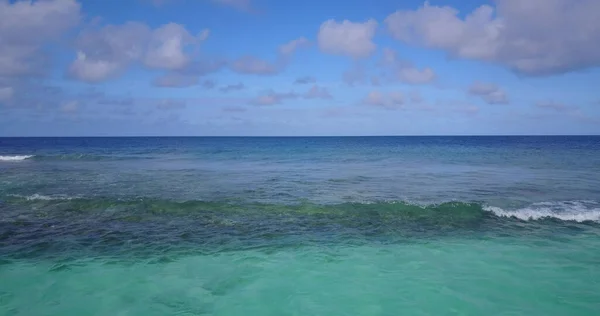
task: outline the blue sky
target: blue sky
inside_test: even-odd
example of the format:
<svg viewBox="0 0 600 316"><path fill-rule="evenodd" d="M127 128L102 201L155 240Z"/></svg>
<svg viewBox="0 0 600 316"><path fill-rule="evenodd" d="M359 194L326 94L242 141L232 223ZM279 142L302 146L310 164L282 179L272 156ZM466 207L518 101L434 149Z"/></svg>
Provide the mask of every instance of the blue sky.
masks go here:
<svg viewBox="0 0 600 316"><path fill-rule="evenodd" d="M17 1L0 0L0 107L0 136L193 135L408 135L537 134L600 134L600 69L600 22L593 12L600 12L599 0L387 1L166 0L92 1L59 0Z"/></svg>

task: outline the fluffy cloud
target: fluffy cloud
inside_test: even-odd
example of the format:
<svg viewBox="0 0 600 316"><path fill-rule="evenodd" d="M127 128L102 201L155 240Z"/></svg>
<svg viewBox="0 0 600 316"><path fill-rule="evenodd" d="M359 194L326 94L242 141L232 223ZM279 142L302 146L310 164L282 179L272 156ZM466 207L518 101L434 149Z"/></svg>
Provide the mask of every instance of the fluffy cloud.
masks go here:
<svg viewBox="0 0 600 316"><path fill-rule="evenodd" d="M389 109L399 109L403 107L405 102L404 94L397 92L387 93L387 94L377 91L372 91L363 99L361 103L365 105L384 108Z"/></svg>
<svg viewBox="0 0 600 316"><path fill-rule="evenodd" d="M237 84L233 84L224 86L218 89L222 92L227 93L233 91L237 91L245 89L245 85L243 83L239 83Z"/></svg>
<svg viewBox="0 0 600 316"><path fill-rule="evenodd" d="M156 29L152 34L149 40L148 47L144 59L144 64L151 68L173 70L180 69L187 65L190 58L184 51L185 46L190 45L197 44L207 39L210 32L205 29L196 36L191 35L183 26L174 23L170 23Z"/></svg>
<svg viewBox="0 0 600 316"><path fill-rule="evenodd" d="M501 64L519 73L527 75L543 75L558 74L600 65L600 23L596 13L600 11L600 0L527 0L496 0L496 8L484 4L463 18L459 17L459 11L451 7L432 6L427 3L416 11L397 11L386 18L385 23L393 37L407 43L444 50L454 57L481 60Z"/></svg>
<svg viewBox="0 0 600 316"><path fill-rule="evenodd" d="M0 76L12 76L29 75L39 73L41 66L46 64L46 58L41 49L44 44L57 39L66 31L80 22L80 4L73 0L49 0L47 1L18 1L14 2L0 1Z"/></svg>
<svg viewBox="0 0 600 316"><path fill-rule="evenodd" d="M41 107L43 102L41 98L48 94L44 91L40 91L38 79L48 74L52 62L52 58L45 49L46 44L60 40L68 31L79 23L81 19L81 5L74 0L19 1L12 1L0 0L0 103L12 105L18 105L18 108L26 108ZM58 104L53 101L47 100L46 104ZM27 94L21 93L27 91Z"/></svg>
<svg viewBox="0 0 600 316"><path fill-rule="evenodd" d="M375 20L369 20L363 23L356 23L345 20L341 22L337 22L334 20L328 20L321 25L318 34L318 44L321 51L329 54L346 56L354 58L365 58L371 55L375 51L376 46L373 40L378 24Z"/></svg>
<svg viewBox="0 0 600 316"><path fill-rule="evenodd" d="M146 24L135 22L129 22L122 25L108 25L97 30L87 30L81 33L78 37L75 44L77 51L77 59L69 66L69 74L76 79L88 82L97 82L105 80L120 74L131 62L141 59L146 51L146 47L151 31Z"/></svg>
<svg viewBox="0 0 600 316"><path fill-rule="evenodd" d="M310 41L304 37L299 38L291 41L285 44L280 46L279 51L283 56L289 56L295 53L298 49L303 48L310 46Z"/></svg>
<svg viewBox="0 0 600 316"><path fill-rule="evenodd" d="M491 83L485 83L477 81L470 86L468 90L469 94L481 97L483 100L489 104L505 104L509 103L508 97L505 91L500 88L496 85Z"/></svg>
<svg viewBox="0 0 600 316"><path fill-rule="evenodd" d="M420 69L415 66L410 62L405 60L400 59L395 51L386 47L383 51L382 58L379 60L378 65L383 68L386 73L387 77L393 81L399 81L408 84L416 85L433 83L437 79L437 75L431 68L427 67Z"/></svg>
<svg viewBox="0 0 600 316"><path fill-rule="evenodd" d="M174 23L170 23L153 30L143 23L135 22L129 22L121 25L108 25L98 29L83 31L76 40L77 58L69 67L69 74L76 79L87 82L100 82L121 74L131 63L138 61L150 68L176 71L192 65L192 60L186 50L188 46L196 46L208 37L208 30L203 30L196 36L191 35L183 26ZM173 86L174 82L181 83L181 78L160 78L157 83L163 86Z"/></svg>
<svg viewBox="0 0 600 316"><path fill-rule="evenodd" d="M279 73L282 66L278 63L271 63L267 61L251 56L244 56L230 63L230 66L232 70L238 73L244 74L267 75L273 75Z"/></svg>
<svg viewBox="0 0 600 316"><path fill-rule="evenodd" d="M324 87L320 87L316 85L313 85L310 90L306 92L303 96L304 98L309 99L331 99L332 97L328 90Z"/></svg>
<svg viewBox="0 0 600 316"><path fill-rule="evenodd" d="M204 76L217 71L221 69L227 65L227 61L220 59L204 59L202 60L195 60L191 61L188 65L183 68L172 71L170 72L173 73L190 76Z"/></svg>
<svg viewBox="0 0 600 316"><path fill-rule="evenodd" d="M69 66L69 73L73 78L88 82L98 82L103 81L117 75L124 68L126 64L115 61L101 60L89 59L86 54L78 51L76 60Z"/></svg>
<svg viewBox="0 0 600 316"><path fill-rule="evenodd" d="M199 77L218 71L226 65L226 62L221 60L206 60L200 61L196 60L189 63L183 68L167 72L154 80L153 85L157 87L172 88L181 88L194 86L200 84L205 88L210 89L214 88L215 83L209 80L206 80L201 83Z"/></svg>
<svg viewBox="0 0 600 316"><path fill-rule="evenodd" d="M278 51L278 55L275 62L269 62L253 56L244 56L232 61L229 66L235 72L243 74L266 75L274 75L279 73L284 70L297 50L303 48L307 47L311 44L306 38L300 37L280 46Z"/></svg>

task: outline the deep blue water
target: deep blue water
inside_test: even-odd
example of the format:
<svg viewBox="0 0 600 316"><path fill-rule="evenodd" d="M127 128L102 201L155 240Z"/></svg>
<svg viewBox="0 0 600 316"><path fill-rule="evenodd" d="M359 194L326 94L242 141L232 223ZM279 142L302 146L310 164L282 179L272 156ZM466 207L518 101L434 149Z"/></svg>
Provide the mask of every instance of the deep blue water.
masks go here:
<svg viewBox="0 0 600 316"><path fill-rule="evenodd" d="M506 204L582 200L597 200L600 193L600 137L588 136L514 137L358 137L272 138L203 138L0 138L0 157L33 156L23 161L1 161L0 167L3 177L0 194L33 195L49 195L147 197L182 200L248 199L254 201L273 202L305 200L321 203L329 202L399 200L434 202L457 200Z"/></svg>

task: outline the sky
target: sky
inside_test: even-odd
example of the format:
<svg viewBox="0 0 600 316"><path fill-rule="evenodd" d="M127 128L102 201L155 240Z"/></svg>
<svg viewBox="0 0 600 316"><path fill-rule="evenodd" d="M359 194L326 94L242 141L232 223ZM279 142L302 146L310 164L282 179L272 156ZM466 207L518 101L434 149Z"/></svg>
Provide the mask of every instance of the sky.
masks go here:
<svg viewBox="0 0 600 316"><path fill-rule="evenodd" d="M394 135L516 135L600 134L600 25L598 0L432 0L428 2L412 0L126 0L86 1L64 0L0 0L0 136L245 136Z"/></svg>

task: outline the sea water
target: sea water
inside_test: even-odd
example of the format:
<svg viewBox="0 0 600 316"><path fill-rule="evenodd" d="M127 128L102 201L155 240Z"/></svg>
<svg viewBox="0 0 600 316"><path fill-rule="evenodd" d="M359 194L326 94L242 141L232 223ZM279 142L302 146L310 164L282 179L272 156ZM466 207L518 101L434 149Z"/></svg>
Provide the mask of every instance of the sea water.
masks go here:
<svg viewBox="0 0 600 316"><path fill-rule="evenodd" d="M600 315L600 137L357 137L273 138L0 138L0 315Z"/></svg>

